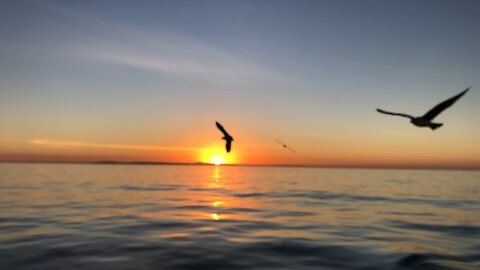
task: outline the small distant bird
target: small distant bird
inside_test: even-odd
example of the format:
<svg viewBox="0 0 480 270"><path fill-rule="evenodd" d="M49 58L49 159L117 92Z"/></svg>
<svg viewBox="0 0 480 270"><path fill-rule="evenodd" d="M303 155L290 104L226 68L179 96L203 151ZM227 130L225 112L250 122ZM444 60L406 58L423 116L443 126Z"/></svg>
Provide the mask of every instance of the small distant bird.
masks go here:
<svg viewBox="0 0 480 270"><path fill-rule="evenodd" d="M385 114L394 115L409 118L412 124L418 127L428 127L434 130L442 126L444 123L437 123L431 122L433 119L446 109L452 105L468 91L471 88L469 87L463 91L455 96L448 99L440 103L430 110L424 115L419 117L415 117L407 114L389 112L381 109L377 109L378 112Z"/></svg>
<svg viewBox="0 0 480 270"><path fill-rule="evenodd" d="M275 140L285 148L290 150L291 152L296 153L296 151L288 146L284 143L278 139Z"/></svg>
<svg viewBox="0 0 480 270"><path fill-rule="evenodd" d="M231 144L233 140L234 140L232 136L228 134L228 133L220 123L216 122L216 125L219 130L223 133L224 137L221 139L224 139L226 142L226 149L227 153L230 152L231 148Z"/></svg>

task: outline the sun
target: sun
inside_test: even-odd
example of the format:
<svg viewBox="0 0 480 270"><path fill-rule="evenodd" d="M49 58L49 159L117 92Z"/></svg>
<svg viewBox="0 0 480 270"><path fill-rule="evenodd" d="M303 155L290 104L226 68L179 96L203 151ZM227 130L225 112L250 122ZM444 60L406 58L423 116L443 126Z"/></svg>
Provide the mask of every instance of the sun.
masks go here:
<svg viewBox="0 0 480 270"><path fill-rule="evenodd" d="M236 152L232 154L233 153L226 153L224 145L221 145L221 147L215 147L217 146L203 148L201 152L199 152L198 160L202 163L209 164L220 165L227 164L231 164L235 163L236 160L237 162Z"/></svg>
<svg viewBox="0 0 480 270"><path fill-rule="evenodd" d="M224 163L224 158L220 156L213 156L211 160L212 163L216 165L220 165Z"/></svg>

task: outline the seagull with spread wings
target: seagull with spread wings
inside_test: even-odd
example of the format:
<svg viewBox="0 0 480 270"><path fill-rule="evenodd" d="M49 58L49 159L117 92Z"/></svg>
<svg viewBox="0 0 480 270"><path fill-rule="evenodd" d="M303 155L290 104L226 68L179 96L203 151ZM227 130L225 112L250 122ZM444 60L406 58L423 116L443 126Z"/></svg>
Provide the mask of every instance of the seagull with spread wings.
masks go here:
<svg viewBox="0 0 480 270"><path fill-rule="evenodd" d="M451 106L468 91L469 91L470 87L456 95L440 103L430 110L425 114L423 116L415 117L407 114L390 112L381 109L377 109L378 112L385 114L399 116L409 118L412 124L418 127L428 127L434 130L442 126L444 123L436 123L432 122L433 119L446 109Z"/></svg>
<svg viewBox="0 0 480 270"><path fill-rule="evenodd" d="M289 149L291 152L296 153L296 151L288 146L284 143L278 139L276 139L277 142L283 146L283 148Z"/></svg>
<svg viewBox="0 0 480 270"><path fill-rule="evenodd" d="M223 133L224 137L221 139L224 139L226 142L226 149L227 153L230 152L231 148L232 141L234 140L232 136L229 134L228 133L224 128L219 122L216 122L216 125L219 130Z"/></svg>

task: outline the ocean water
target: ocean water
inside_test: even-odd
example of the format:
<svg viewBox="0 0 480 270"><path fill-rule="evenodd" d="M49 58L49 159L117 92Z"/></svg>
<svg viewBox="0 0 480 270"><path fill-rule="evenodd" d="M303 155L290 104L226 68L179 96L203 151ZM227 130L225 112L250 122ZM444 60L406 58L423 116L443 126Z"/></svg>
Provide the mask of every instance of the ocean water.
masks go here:
<svg viewBox="0 0 480 270"><path fill-rule="evenodd" d="M393 170L293 168L218 166L61 165L44 164L0 164L0 269L276 269L480 269L480 172L466 171Z"/></svg>

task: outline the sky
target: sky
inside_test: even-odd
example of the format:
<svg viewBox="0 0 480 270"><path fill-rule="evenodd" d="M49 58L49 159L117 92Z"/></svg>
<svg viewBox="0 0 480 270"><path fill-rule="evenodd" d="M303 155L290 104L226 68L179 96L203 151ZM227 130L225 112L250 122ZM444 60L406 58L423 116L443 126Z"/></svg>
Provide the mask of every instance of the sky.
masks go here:
<svg viewBox="0 0 480 270"><path fill-rule="evenodd" d="M0 1L0 161L64 161L87 162L104 160L127 161L211 162L215 159L234 164L287 164L329 166L382 167L480 168L480 105L480 26L480 1L387 1L98 1L7 1ZM445 124L441 129L415 128L407 119L379 114L374 109L381 108L420 116L438 103L470 86L471 90L453 106L434 120ZM225 153L223 137L214 124L218 120L234 138L231 153ZM293 154L275 140L279 139L297 151Z"/></svg>

